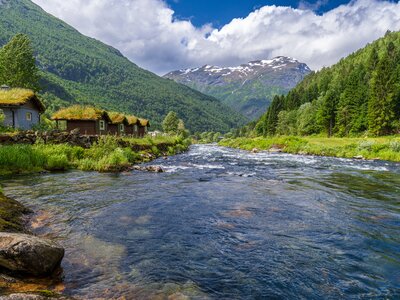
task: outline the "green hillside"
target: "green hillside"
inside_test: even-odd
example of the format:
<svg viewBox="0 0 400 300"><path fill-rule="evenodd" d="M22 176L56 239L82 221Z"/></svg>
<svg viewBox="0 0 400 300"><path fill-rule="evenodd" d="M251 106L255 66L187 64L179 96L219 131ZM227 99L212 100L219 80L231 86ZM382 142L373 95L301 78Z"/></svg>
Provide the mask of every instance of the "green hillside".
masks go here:
<svg viewBox="0 0 400 300"><path fill-rule="evenodd" d="M263 135L285 134L298 135L308 135L325 133L329 135L344 136L360 135L365 133L371 135L385 135L400 133L400 32L387 32L385 36L362 49L357 51L330 68L325 68L320 71L309 75L286 96L276 96L266 114L262 116L256 127L258 134Z"/></svg>
<svg viewBox="0 0 400 300"><path fill-rule="evenodd" d="M42 94L49 111L53 111L58 108L72 103L95 104L105 109L135 114L152 120L152 124L158 127L165 115L171 110L176 111L183 120L188 128L193 131L225 131L244 124L246 120L243 116L226 107L217 100L187 87L162 78L135 65L122 55L119 51L96 40L83 35L70 26L45 12L39 7L28 0L1 0L0 5L0 46L6 44L16 33L25 33L31 38L38 64L41 70L42 82Z"/></svg>

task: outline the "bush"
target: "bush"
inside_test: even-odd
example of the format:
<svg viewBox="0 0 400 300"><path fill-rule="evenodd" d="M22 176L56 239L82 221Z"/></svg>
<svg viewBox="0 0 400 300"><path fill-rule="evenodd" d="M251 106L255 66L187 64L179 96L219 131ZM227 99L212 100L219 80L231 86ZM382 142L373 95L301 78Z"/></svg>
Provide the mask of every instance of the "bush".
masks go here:
<svg viewBox="0 0 400 300"><path fill-rule="evenodd" d="M400 140L392 140L389 145L390 150L394 151L395 152L400 152Z"/></svg>
<svg viewBox="0 0 400 300"><path fill-rule="evenodd" d="M358 146L358 150L360 151L364 150L368 151L372 151L373 147L375 143L372 141L361 141Z"/></svg>

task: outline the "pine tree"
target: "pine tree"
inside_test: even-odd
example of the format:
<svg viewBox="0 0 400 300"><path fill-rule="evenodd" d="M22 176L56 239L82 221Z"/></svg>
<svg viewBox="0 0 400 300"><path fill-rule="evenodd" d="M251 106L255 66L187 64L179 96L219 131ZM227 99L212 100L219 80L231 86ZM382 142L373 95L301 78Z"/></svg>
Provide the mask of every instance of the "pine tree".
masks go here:
<svg viewBox="0 0 400 300"><path fill-rule="evenodd" d="M31 42L28 36L23 34L18 34L12 38L10 42L0 49L0 84L6 84L12 87L28 88L38 92L39 88L39 80L40 78L33 53Z"/></svg>
<svg viewBox="0 0 400 300"><path fill-rule="evenodd" d="M371 82L371 93L368 105L368 117L369 131L375 135L380 135L389 134L392 129L392 123L395 117L395 100L396 92L394 89L396 77L393 74L392 65L392 61L390 58L390 49L388 48L384 56L380 60L375 71L374 70Z"/></svg>

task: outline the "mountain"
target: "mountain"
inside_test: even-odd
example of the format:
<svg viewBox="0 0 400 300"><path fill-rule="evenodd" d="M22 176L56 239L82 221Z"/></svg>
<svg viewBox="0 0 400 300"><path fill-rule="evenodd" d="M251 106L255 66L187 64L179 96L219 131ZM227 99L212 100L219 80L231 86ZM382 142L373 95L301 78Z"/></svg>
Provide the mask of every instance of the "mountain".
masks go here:
<svg viewBox="0 0 400 300"><path fill-rule="evenodd" d="M191 131L227 131L231 128L239 126L246 122L246 118L222 104L216 99L201 93L185 86L160 77L150 72L140 68L126 58L117 50L95 39L84 36L72 27L47 13L29 0L0 0L0 46L5 44L17 33L25 33L31 38L35 53L37 63L41 70L43 92L41 92L49 111L53 111L63 106L79 103L86 104L94 104L105 109L116 110L127 113L131 113L150 119L154 127L158 127L166 114L171 110L176 111Z"/></svg>
<svg viewBox="0 0 400 300"><path fill-rule="evenodd" d="M388 32L383 37L350 55L331 67L323 69L308 76L285 96L276 96L266 114L261 117L256 127L258 133L264 135L282 134L289 135L300 135L323 134L341 136L366 135L384 135L400 133L400 32Z"/></svg>
<svg viewBox="0 0 400 300"><path fill-rule="evenodd" d="M280 56L270 60L262 60L254 61L235 67L219 67L206 65L199 68L181 70L168 73L164 77L186 85L208 95L213 96L219 99L224 103L251 119L256 119L262 115L268 107L274 95L285 94L294 87L311 71L307 65L292 58Z"/></svg>

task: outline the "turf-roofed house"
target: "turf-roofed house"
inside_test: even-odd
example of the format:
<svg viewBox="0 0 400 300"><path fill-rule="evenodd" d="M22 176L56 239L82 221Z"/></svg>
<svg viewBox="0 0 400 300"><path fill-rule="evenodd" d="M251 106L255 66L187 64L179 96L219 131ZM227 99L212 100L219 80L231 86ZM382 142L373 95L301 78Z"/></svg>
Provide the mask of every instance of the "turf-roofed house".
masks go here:
<svg viewBox="0 0 400 300"><path fill-rule="evenodd" d="M145 119L139 119L138 134L139 137L143 137L148 131L148 127L150 127L150 123L149 120Z"/></svg>
<svg viewBox="0 0 400 300"><path fill-rule="evenodd" d="M112 135L125 135L125 131L127 126L129 126L129 123L125 115L121 113L117 112L109 112L108 114L111 120L108 125L108 133Z"/></svg>
<svg viewBox="0 0 400 300"><path fill-rule="evenodd" d="M128 121L128 124L125 129L125 133L128 135L135 136L135 137L139 136L138 134L138 130L140 123L139 119L135 116L131 115L126 116L126 117Z"/></svg>
<svg viewBox="0 0 400 300"><path fill-rule="evenodd" d="M55 113L51 118L56 121L57 129L64 131L70 131L78 129L81 134L88 135L110 135L143 137L147 134L150 124L149 120L138 118L132 115L127 116L118 112L109 112L90 106L82 106L77 105L65 108Z"/></svg>
<svg viewBox="0 0 400 300"><path fill-rule="evenodd" d="M75 105L61 110L57 112L53 115L52 119L56 121L58 130L69 131L79 129L80 134L91 135L104 135L108 134L108 124L112 122L107 112L103 110L94 107L88 106L83 106Z"/></svg>
<svg viewBox="0 0 400 300"><path fill-rule="evenodd" d="M4 125L15 128L25 130L30 130L36 125L40 124L40 115L45 112L45 107L33 90L17 88L11 88L4 85L0 87L0 108L3 112L5 116Z"/></svg>

